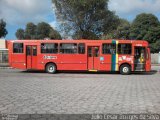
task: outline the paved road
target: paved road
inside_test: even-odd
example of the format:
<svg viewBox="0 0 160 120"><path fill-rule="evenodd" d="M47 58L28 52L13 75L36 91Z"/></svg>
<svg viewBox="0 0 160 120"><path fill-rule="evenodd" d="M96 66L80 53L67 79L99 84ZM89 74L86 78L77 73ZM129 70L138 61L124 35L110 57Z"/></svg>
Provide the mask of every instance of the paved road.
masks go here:
<svg viewBox="0 0 160 120"><path fill-rule="evenodd" d="M154 70L150 73L139 74L137 73L125 76L118 74L103 73L99 74L79 73L67 73L49 74L41 72L27 72L19 70L9 69L0 69L0 113L11 113L22 114L29 113L27 114L38 113L66 113L70 114L89 113L148 113L160 113L160 73L155 71L159 69L158 66L151 68Z"/></svg>

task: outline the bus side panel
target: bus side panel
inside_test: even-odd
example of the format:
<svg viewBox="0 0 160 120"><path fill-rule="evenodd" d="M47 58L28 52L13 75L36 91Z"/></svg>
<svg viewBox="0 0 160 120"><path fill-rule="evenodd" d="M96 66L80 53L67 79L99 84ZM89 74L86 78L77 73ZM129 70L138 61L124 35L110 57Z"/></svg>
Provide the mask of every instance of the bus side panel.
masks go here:
<svg viewBox="0 0 160 120"><path fill-rule="evenodd" d="M102 55L100 59L102 59L104 60L100 62L100 70L105 71L111 71L111 59L112 59L111 55Z"/></svg>
<svg viewBox="0 0 160 120"><path fill-rule="evenodd" d="M104 62L101 61L100 68L100 70L107 71L115 71L119 71L120 64L121 65L125 63L131 65L132 68L131 68L133 71L133 56L129 55L117 55L116 58L116 62L114 64L114 69L112 70L113 60L112 61L112 56L110 55L105 55L107 56L103 56L104 60Z"/></svg>
<svg viewBox="0 0 160 120"><path fill-rule="evenodd" d="M39 70L43 70L45 69L45 65L48 63L55 63L57 67L57 70L87 70L87 57L84 53L84 55L72 54L74 55L69 54L71 55L67 54L42 54L38 56L38 68ZM50 59L51 58L53 59Z"/></svg>
<svg viewBox="0 0 160 120"><path fill-rule="evenodd" d="M118 55L118 65L119 63L118 71L120 67L122 64L127 64L131 65L131 71L135 70L134 69L134 62L133 64L134 60L134 56L130 55Z"/></svg>
<svg viewBox="0 0 160 120"><path fill-rule="evenodd" d="M37 70L45 70L45 64L43 63L37 63Z"/></svg>
<svg viewBox="0 0 160 120"><path fill-rule="evenodd" d="M67 54L65 55L60 55L59 54L60 58L57 58L58 62L57 65L57 69L60 70L87 70L87 56L85 55L75 55L77 54L73 55L75 54L71 55L72 54L68 55Z"/></svg>
<svg viewBox="0 0 160 120"><path fill-rule="evenodd" d="M26 58L24 54L14 54L10 55L12 56L11 60L12 58L12 67L15 68L22 69L26 69Z"/></svg>
<svg viewBox="0 0 160 120"><path fill-rule="evenodd" d="M13 43L12 42L8 42L9 56L9 63L10 67L16 68L19 69L26 69L26 66L25 61L26 63L25 54L24 53L20 54L16 53L18 54L14 54L13 51Z"/></svg>
<svg viewBox="0 0 160 120"><path fill-rule="evenodd" d="M146 64L146 70L147 72L151 71L151 64Z"/></svg>

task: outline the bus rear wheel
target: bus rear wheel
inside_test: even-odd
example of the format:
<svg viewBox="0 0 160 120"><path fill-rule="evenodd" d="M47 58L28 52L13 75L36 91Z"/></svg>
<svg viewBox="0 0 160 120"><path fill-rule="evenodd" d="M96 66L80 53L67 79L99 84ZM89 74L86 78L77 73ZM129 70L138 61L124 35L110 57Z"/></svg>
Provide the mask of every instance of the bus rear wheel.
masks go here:
<svg viewBox="0 0 160 120"><path fill-rule="evenodd" d="M51 63L49 63L48 65L47 63L45 70L46 72L51 74L56 73L57 69L55 64Z"/></svg>
<svg viewBox="0 0 160 120"><path fill-rule="evenodd" d="M131 67L127 64L125 64L121 66L120 69L120 73L123 75L129 75L131 72Z"/></svg>

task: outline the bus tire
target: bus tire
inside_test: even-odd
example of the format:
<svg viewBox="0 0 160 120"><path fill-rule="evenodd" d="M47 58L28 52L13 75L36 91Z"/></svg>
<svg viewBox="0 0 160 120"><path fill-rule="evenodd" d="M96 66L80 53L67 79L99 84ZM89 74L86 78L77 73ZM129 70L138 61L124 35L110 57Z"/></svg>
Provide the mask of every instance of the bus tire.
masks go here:
<svg viewBox="0 0 160 120"><path fill-rule="evenodd" d="M52 74L56 73L57 69L56 65L52 63L50 63L46 65L45 70L46 72Z"/></svg>
<svg viewBox="0 0 160 120"><path fill-rule="evenodd" d="M120 74L125 75L129 75L131 73L131 69L130 65L126 64L124 64L120 66Z"/></svg>

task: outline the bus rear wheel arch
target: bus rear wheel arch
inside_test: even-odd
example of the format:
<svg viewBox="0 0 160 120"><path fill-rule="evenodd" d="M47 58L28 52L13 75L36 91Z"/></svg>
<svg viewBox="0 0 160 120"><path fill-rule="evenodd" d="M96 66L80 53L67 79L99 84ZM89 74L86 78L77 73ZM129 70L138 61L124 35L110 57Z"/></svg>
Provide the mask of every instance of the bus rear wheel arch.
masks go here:
<svg viewBox="0 0 160 120"><path fill-rule="evenodd" d="M45 66L45 71L48 73L53 74L57 72L57 67L55 63L47 63Z"/></svg>
<svg viewBox="0 0 160 120"><path fill-rule="evenodd" d="M120 67L120 74L125 75L129 75L131 72L131 66L128 64L122 64Z"/></svg>

